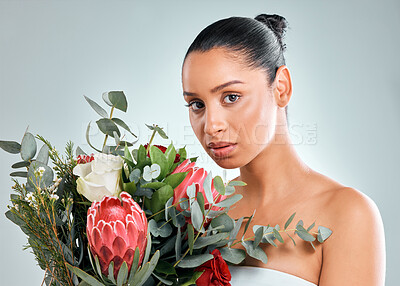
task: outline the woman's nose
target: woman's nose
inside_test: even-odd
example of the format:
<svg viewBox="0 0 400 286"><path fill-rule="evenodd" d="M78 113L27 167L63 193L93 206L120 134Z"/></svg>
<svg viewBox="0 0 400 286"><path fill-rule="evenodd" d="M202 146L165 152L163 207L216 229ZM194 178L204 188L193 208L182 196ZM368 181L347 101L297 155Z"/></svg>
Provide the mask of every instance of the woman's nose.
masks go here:
<svg viewBox="0 0 400 286"><path fill-rule="evenodd" d="M226 123L223 112L220 110L215 109L217 108L208 108L207 107L205 116L206 116L205 120L204 129L204 133L212 137L216 136L216 134L226 129Z"/></svg>

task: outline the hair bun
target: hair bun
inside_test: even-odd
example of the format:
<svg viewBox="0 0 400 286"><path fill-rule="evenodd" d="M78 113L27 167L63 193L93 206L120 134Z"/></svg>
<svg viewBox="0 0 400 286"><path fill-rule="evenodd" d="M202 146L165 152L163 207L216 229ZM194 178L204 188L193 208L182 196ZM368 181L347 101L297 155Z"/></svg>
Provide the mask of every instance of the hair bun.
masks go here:
<svg viewBox="0 0 400 286"><path fill-rule="evenodd" d="M254 18L256 20L264 24L274 32L274 33L277 37L283 49L285 46L282 41L285 33L288 26L288 24L287 20L283 17L279 15L275 14L260 14Z"/></svg>

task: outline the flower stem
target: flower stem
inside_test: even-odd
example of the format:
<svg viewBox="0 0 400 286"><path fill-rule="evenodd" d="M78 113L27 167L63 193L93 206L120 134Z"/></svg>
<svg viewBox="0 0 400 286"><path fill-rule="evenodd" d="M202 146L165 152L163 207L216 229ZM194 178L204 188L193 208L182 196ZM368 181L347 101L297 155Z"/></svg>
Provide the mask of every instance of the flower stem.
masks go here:
<svg viewBox="0 0 400 286"><path fill-rule="evenodd" d="M215 198L213 203L212 203L205 216L200 227L200 231L199 231L194 239L193 243L195 243L199 236L201 232L202 227L203 228L207 217L215 203L215 201L219 198L220 194L218 193L217 197ZM181 258L172 266L175 267L184 259L184 258L190 250L190 247L188 247L188 248Z"/></svg>
<svg viewBox="0 0 400 286"><path fill-rule="evenodd" d="M107 135L106 133L104 143L103 142L102 153L104 149L105 148L108 137L108 133ZM115 107L113 105L110 112L110 116L109 118L111 121Z"/></svg>
<svg viewBox="0 0 400 286"><path fill-rule="evenodd" d="M148 154L151 144L155 136L156 132L156 130L153 130L153 132L147 147L146 150L146 154Z"/></svg>

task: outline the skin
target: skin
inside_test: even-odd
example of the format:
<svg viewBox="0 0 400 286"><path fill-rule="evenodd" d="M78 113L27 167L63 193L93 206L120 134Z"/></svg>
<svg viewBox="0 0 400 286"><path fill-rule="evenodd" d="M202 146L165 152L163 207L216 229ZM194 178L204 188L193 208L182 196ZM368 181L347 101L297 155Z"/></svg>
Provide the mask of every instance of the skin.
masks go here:
<svg viewBox="0 0 400 286"><path fill-rule="evenodd" d="M376 204L367 196L355 189L347 187L311 169L298 156L290 140L284 107L288 105L292 95L292 85L290 73L286 66L279 67L273 84L268 83L266 71L259 69L251 69L246 66L241 56L222 48L214 48L204 53L194 52L190 53L184 63L182 71L182 82L185 100L189 105L189 118L195 134L206 151L221 168L240 168L240 176L234 179L246 182L246 186L236 188L236 193L243 194L243 199L231 209L228 214L235 219L256 213L244 238L253 236L252 225L280 225L282 230L286 221L292 213L297 212L295 218L288 229L293 229L298 220L302 219L306 228L316 221L311 233L317 233L319 224L329 228L334 232L322 245L317 241L313 242L316 250L307 242L294 235L293 230L287 232L296 240L295 247L286 234L281 233L285 241L283 245L275 239L278 247L267 244L260 244L269 257L266 264L247 256L242 265L262 267L289 273L321 286L345 285L384 285L386 264L384 230L382 220ZM236 143L236 149L225 158L215 157L207 146L210 141L225 141ZM213 88L236 79L242 82L228 85L217 91L211 92ZM244 225L238 235L240 239L244 230Z"/></svg>

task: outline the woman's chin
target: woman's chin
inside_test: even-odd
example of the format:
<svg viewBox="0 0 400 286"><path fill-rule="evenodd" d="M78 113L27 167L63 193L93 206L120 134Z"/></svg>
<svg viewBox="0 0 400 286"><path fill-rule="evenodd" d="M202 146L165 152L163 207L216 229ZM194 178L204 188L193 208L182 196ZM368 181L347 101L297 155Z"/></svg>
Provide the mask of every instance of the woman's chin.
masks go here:
<svg viewBox="0 0 400 286"><path fill-rule="evenodd" d="M239 168L244 165L239 162L233 157L217 157L211 156L211 157L216 164L222 168L227 169L232 169Z"/></svg>

